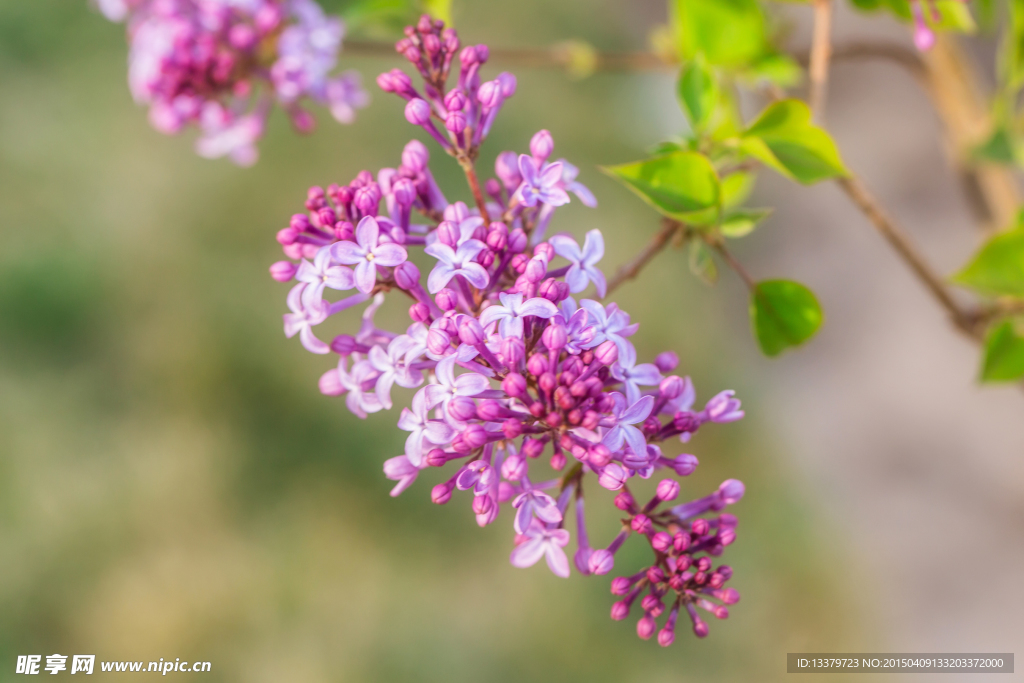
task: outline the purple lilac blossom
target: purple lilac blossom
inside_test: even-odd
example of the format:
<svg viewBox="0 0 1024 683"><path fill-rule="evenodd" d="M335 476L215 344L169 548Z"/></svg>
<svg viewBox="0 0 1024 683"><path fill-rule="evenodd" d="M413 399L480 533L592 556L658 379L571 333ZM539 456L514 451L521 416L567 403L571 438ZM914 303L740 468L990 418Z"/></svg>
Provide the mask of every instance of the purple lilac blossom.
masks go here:
<svg viewBox="0 0 1024 683"><path fill-rule="evenodd" d="M396 421L407 435L404 454L385 460L384 472L397 496L434 468L448 471L429 493L434 504L465 500L481 527L497 522L511 506L512 566L529 568L543 559L557 577L568 577L573 563L584 576L612 573L618 551L633 535L646 541L654 554L649 566L612 580L613 620L626 618L634 602L641 601L638 634L651 637L663 612L668 615L657 642L671 644L679 613L689 614L698 637L708 634L697 608L723 619L740 594L724 586L733 570L713 562L736 538L736 517L720 511L743 498L743 484L730 479L711 495L680 503L678 478L694 473L699 461L692 454L664 455L660 444L688 439L705 423L728 423L744 415L732 391L721 391L697 411L692 381L673 374L678 357L670 351L642 364L630 339L639 327L615 304L569 296L594 284L600 297L604 292L602 233L590 230L582 246L568 235L538 238L571 192L588 206L596 202L564 160L549 165L555 139L542 130L529 142L529 154L502 153L486 186L490 202L449 203L434 181L427 147L415 140L406 145L398 167L360 173L349 184L310 188L303 213L295 214L276 236L288 260L271 265L271 277L280 282L298 281L288 295L287 335L298 335L310 352L339 354L338 364L319 379L323 395L344 398L351 411L362 419L413 396ZM419 88L399 69L380 75L380 87L428 109L411 118L446 150L462 160L474 159L504 101L515 92L515 79L507 73L484 83L479 79L489 53L485 45L462 47L454 31L425 16L397 46L426 81ZM599 542L584 520L584 482L617 492L613 503L625 517L622 529ZM357 333L337 335L327 344L313 335L313 327L368 301ZM404 331L379 328L373 315L385 299L404 296L412 322ZM630 485L663 473L651 500L637 503ZM565 550L571 540L568 508L573 502L577 547L571 564ZM354 288L358 292L331 302L331 291ZM426 257L430 267L421 271L409 256Z"/></svg>
<svg viewBox="0 0 1024 683"><path fill-rule="evenodd" d="M206 158L227 157L242 167L254 164L258 156L256 143L262 137L269 112L276 101L286 112L300 133L312 130L315 120L303 106L307 100L328 107L337 121L350 124L357 110L369 102L357 72L351 70L332 77L345 29L340 19L327 16L314 0L96 0L100 10L109 20L126 23L129 46L129 87L136 102L148 106L151 124L162 133L174 134L193 124L201 131L196 143L197 153Z"/></svg>

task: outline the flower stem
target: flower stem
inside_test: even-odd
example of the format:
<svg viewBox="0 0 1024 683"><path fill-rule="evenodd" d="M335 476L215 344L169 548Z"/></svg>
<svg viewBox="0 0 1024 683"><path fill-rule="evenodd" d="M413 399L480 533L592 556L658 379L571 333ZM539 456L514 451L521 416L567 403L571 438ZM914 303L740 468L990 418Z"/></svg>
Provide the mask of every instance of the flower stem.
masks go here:
<svg viewBox="0 0 1024 683"><path fill-rule="evenodd" d="M614 290L627 281L637 277L642 269L667 245L673 236L683 229L683 224L673 219L662 218L662 228L643 249L640 253L629 262L621 267L609 283L606 292L606 297Z"/></svg>

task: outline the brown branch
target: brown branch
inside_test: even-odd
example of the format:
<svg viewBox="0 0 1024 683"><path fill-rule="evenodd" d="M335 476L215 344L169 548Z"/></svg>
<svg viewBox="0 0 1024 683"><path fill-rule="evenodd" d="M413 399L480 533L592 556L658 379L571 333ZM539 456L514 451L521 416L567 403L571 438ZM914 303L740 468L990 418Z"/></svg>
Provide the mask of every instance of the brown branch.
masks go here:
<svg viewBox="0 0 1024 683"><path fill-rule="evenodd" d="M829 62L831 54L831 35L832 12L831 0L813 0L814 23L813 30L812 46L809 61L809 72L810 86L808 99L814 120L820 121L823 115L827 92Z"/></svg>
<svg viewBox="0 0 1024 683"><path fill-rule="evenodd" d="M645 266L661 251L665 248L672 238L684 227L682 223L668 218L663 218L661 229L644 248L641 252L629 262L621 267L609 283L606 292L606 296L625 282L636 277Z"/></svg>
<svg viewBox="0 0 1024 683"><path fill-rule="evenodd" d="M945 308L955 326L976 341L982 340L982 331L979 327L977 315L962 307L953 297L942 276L937 273L920 253L909 237L887 214L875 198L857 177L852 176L836 180L838 185L867 217L874 226L891 245L938 302Z"/></svg>
<svg viewBox="0 0 1024 683"><path fill-rule="evenodd" d="M741 278L748 288L752 291L757 287L757 282L727 248L722 239L710 239L705 236L705 242L715 249L726 263Z"/></svg>
<svg viewBox="0 0 1024 683"><path fill-rule="evenodd" d="M527 68L569 67L573 60L573 52L566 44L552 47L490 48L488 60L498 64L516 67ZM645 51L633 51L631 52L596 52L594 68L599 71L640 71L670 69L676 68L676 64L667 61L656 53ZM383 42L359 40L349 40L344 43L344 54L351 56L360 56L381 58L398 57L393 44Z"/></svg>

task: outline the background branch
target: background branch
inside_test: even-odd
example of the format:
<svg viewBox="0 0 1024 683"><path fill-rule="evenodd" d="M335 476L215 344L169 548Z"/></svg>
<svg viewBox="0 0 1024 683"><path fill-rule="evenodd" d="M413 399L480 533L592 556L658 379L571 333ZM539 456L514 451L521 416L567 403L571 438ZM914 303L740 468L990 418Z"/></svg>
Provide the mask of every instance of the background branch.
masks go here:
<svg viewBox="0 0 1024 683"><path fill-rule="evenodd" d="M667 218L662 218L661 229L644 248L641 252L630 261L619 269L609 283L606 292L606 296L625 282L636 277L640 272L671 240L684 226L680 222Z"/></svg>

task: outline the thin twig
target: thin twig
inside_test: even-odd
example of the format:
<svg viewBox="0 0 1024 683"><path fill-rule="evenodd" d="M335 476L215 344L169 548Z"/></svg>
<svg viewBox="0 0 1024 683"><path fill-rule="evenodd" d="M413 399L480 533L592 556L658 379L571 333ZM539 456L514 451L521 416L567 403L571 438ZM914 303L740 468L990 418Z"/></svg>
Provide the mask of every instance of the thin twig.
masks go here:
<svg viewBox="0 0 1024 683"><path fill-rule="evenodd" d="M832 9L831 0L813 0L814 22L812 44L810 56L809 75L810 87L808 100L814 119L820 121L822 117L827 95L828 74L831 51L831 31Z"/></svg>
<svg viewBox="0 0 1024 683"><path fill-rule="evenodd" d="M554 47L490 48L488 60L499 64L524 68L567 67L573 62L573 52L565 46ZM599 71L642 71L671 69L678 66L655 53L647 51L633 51L631 52L596 52L594 68ZM392 43L361 40L350 40L345 42L344 51L348 56L387 57L398 56Z"/></svg>
<svg viewBox="0 0 1024 683"><path fill-rule="evenodd" d="M744 282L748 288L752 291L757 287L756 281L726 247L723 240L719 239L710 240L704 239L708 244L717 251L722 258Z"/></svg>
<svg viewBox="0 0 1024 683"><path fill-rule="evenodd" d="M839 186L866 216L874 226L891 245L938 302L946 309L955 325L972 339L979 340L983 337L976 323L977 316L960 306L953 297L942 276L937 273L914 246L909 237L887 214L878 202L857 177L852 176L836 180Z"/></svg>
<svg viewBox="0 0 1024 683"><path fill-rule="evenodd" d="M629 262L621 267L609 283L606 292L606 296L628 280L635 278L640 272L670 241L683 227L683 223L667 218L663 218L661 229L644 248L641 252Z"/></svg>

